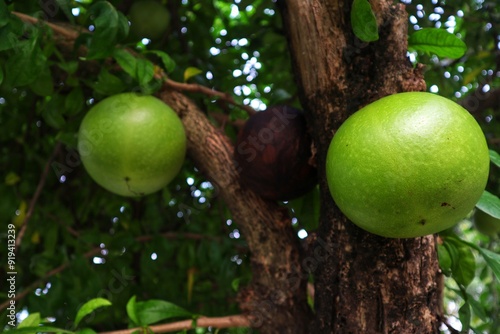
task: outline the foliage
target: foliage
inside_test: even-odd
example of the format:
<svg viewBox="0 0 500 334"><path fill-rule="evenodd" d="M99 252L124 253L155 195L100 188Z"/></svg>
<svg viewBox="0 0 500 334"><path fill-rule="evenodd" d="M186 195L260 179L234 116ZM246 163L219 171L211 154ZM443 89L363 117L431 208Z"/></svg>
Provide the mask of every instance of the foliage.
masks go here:
<svg viewBox="0 0 500 334"><path fill-rule="evenodd" d="M78 330L82 333L113 330L183 319L197 319L197 315L220 316L238 313L236 292L251 279L248 249L217 189L188 160L175 180L161 192L139 199L130 199L111 194L94 183L83 169L76 148L76 134L82 118L91 106L107 96L127 91L156 92L162 85L156 73L164 70L172 80L198 84L231 94L236 102L261 110L270 105L285 103L299 107L287 46L278 11L273 2L261 0L169 1L166 5L173 14L168 35L159 41L129 40L126 13L131 1L0 1L0 194L0 221L15 225L18 238L29 220L15 259L18 320L23 320L17 332ZM426 79L430 91L460 101L470 97L481 101L487 92L493 93L500 88L498 40L500 33L500 9L487 2L462 0L451 3L406 1L413 44L409 56L412 61L426 64ZM500 240L478 234L469 218L441 236L440 261L446 280L445 309L449 326L491 333L500 327L500 284L498 280ZM238 131L236 120L248 117L242 109L223 100L192 92L190 96L232 140ZM300 238L315 230L319 209L319 194L315 191L285 205L295 217L293 221ZM434 48L417 48L421 37L412 33L421 28L444 28L465 42L467 51L450 59L433 35L427 36ZM481 109L478 102L469 109L481 125L494 153L500 150L499 106ZM76 45L89 51L56 46L55 34L46 24L23 21L11 11L81 29ZM487 191L500 195L500 171L492 165ZM10 328L7 309L0 309L0 328ZM0 257L5 272L9 272L7 252L1 250ZM492 205L483 202L481 209L497 212ZM5 223L0 238L6 245L7 234ZM2 282L1 300L9 298ZM236 328L226 332L244 333ZM492 161L499 160L492 152Z"/></svg>

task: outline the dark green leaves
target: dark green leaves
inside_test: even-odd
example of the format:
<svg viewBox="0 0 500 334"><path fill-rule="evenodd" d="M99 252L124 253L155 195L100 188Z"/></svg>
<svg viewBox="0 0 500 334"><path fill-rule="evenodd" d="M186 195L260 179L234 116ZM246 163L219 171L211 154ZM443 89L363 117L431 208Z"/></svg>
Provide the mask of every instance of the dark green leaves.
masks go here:
<svg viewBox="0 0 500 334"><path fill-rule="evenodd" d="M415 32L410 35L408 40L409 48L411 49L429 54L435 54L439 57L456 59L461 57L466 53L467 48L464 42L454 35L443 29L431 28L425 28Z"/></svg>
<svg viewBox="0 0 500 334"><path fill-rule="evenodd" d="M3 27L8 24L10 17L10 13L4 1L2 0L0 0L0 28Z"/></svg>
<svg viewBox="0 0 500 334"><path fill-rule="evenodd" d="M458 285L457 293L463 298L464 302L458 312L460 321L462 324L462 330L468 331L471 326L472 312L484 321L488 321L483 304L474 299L473 295L467 291L467 286L471 283L475 276L476 265L472 250L478 251L495 275L500 281L500 255L469 242L455 237L444 237L442 245L438 245L439 264L444 274L453 278Z"/></svg>
<svg viewBox="0 0 500 334"><path fill-rule="evenodd" d="M176 305L166 301L160 300L150 300L142 302L136 302L136 298L135 296L131 298L127 304L127 314L132 321L138 325L145 326L167 319L176 318L189 318L193 317L193 314Z"/></svg>
<svg viewBox="0 0 500 334"><path fill-rule="evenodd" d="M376 18L372 10L370 3L366 0L354 0L351 10L351 23L353 30L354 34L361 40L367 42L377 41L379 37L378 32L378 28Z"/></svg>
<svg viewBox="0 0 500 334"><path fill-rule="evenodd" d="M487 249L481 247L473 243L453 237L446 237L444 240L444 245L449 252L451 256L453 262L463 261L463 259L456 256L462 256L466 253L464 250L460 251L458 250L467 247L470 249L474 249L478 251L498 279L500 280L500 254L495 253ZM467 264L462 265L462 269L469 265ZM454 271L451 275L456 279ZM470 262L470 259L466 259L465 262ZM472 270L470 268L464 270ZM462 275L459 272L458 276Z"/></svg>
<svg viewBox="0 0 500 334"><path fill-rule="evenodd" d="M88 84L93 88L96 93L106 96L117 94L124 91L126 87L121 79L104 68L103 68L98 76L97 82Z"/></svg>
<svg viewBox="0 0 500 334"><path fill-rule="evenodd" d="M118 11L107 1L100 1L102 2L97 2L90 8L89 12L94 28L94 30L91 36L87 58L90 59L100 59L105 58L112 54L116 43L124 39L128 34L128 21L122 13Z"/></svg>
<svg viewBox="0 0 500 334"><path fill-rule="evenodd" d="M31 314L27 317L15 328L8 331L9 333L16 334L27 334L48 333L65 333L72 334L73 332L59 328L50 326L43 326L41 317L39 312Z"/></svg>
<svg viewBox="0 0 500 334"><path fill-rule="evenodd" d="M477 208L494 217L500 219L500 199L496 196L492 194L485 190L481 196L477 204L476 205Z"/></svg>
<svg viewBox="0 0 500 334"><path fill-rule="evenodd" d="M457 283L464 287L468 286L474 278L476 266L474 256L469 246L462 243L459 239L453 238L445 238L444 248L438 249L440 260L440 264L443 264L447 262L446 257L449 257L449 268L443 268L443 271L451 270L451 274ZM447 254L443 254L444 250L446 250Z"/></svg>
<svg viewBox="0 0 500 334"><path fill-rule="evenodd" d="M40 47L36 34L33 34L28 40L20 42L15 47L15 51L7 60L5 64L5 79L10 86L14 87L27 85L35 81L39 75L43 72L45 65L47 59Z"/></svg>
<svg viewBox="0 0 500 334"><path fill-rule="evenodd" d="M129 75L134 78L136 78L137 72L136 73L137 63L137 59L131 53L124 50L125 49L118 48L113 51L113 56L122 69Z"/></svg>
<svg viewBox="0 0 500 334"><path fill-rule="evenodd" d="M33 327L25 327L13 329L8 331L8 333L13 334L28 334L47 333L62 333L73 334L74 332L55 327L49 326L35 326Z"/></svg>
<svg viewBox="0 0 500 334"><path fill-rule="evenodd" d="M476 248L483 257L485 261L492 270L495 275L500 282L500 254L495 253L489 250L479 247Z"/></svg>
<svg viewBox="0 0 500 334"><path fill-rule="evenodd" d="M156 50L152 50L150 51L146 51L146 53L150 53L155 55L160 58L163 65L168 74L169 73L173 71L176 65L174 60L166 53L162 51Z"/></svg>

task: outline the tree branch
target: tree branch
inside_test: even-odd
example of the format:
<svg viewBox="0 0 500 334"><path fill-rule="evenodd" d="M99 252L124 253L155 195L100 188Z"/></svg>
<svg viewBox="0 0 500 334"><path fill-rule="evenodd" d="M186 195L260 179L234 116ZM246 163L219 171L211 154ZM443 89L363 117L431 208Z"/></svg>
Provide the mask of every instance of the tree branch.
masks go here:
<svg viewBox="0 0 500 334"><path fill-rule="evenodd" d="M71 260L49 271L41 278L32 283L28 286L20 293L12 299L16 301L22 299L32 291L47 281L51 277L65 270L71 266ZM216 241L221 239L219 238L193 233L181 233L167 232L159 235L161 237L167 239L180 239L203 240L210 239ZM103 248L97 246L84 253L83 257L86 259L100 254ZM157 235L144 235L134 238L138 242L144 243L152 240ZM0 311L1 311L9 306L9 300L8 300L1 304L0 305ZM77 231L71 230L70 233L77 237L81 234ZM235 247L243 251L249 250L243 246Z"/></svg>
<svg viewBox="0 0 500 334"><path fill-rule="evenodd" d="M243 315L231 315L233 316L219 317L201 317L196 320L187 320L171 323L152 326L147 327L147 329L140 327L130 329L113 331L98 333L101 334L131 334L135 332L144 333L148 332L159 333L177 332L176 331L192 329L199 327L212 327L220 329L222 328L249 327L251 323L251 319L247 316Z"/></svg>
<svg viewBox="0 0 500 334"><path fill-rule="evenodd" d="M464 98L459 101L459 104L466 109L472 114L476 117L480 117L482 112L487 109L492 109L496 111L496 112L500 112L500 88L491 90L484 92L484 85L480 85L475 91L469 94Z"/></svg>
<svg viewBox="0 0 500 334"><path fill-rule="evenodd" d="M50 169L51 163L61 148L61 142L58 142L55 147L51 155L46 163L35 192L31 200L24 220L18 233L17 232L16 245L15 243L16 250L20 245L23 237L26 231L28 225L28 221L29 221L34 211L37 202L40 196L44 186Z"/></svg>
<svg viewBox="0 0 500 334"><path fill-rule="evenodd" d="M15 295L15 297L0 304L0 311L4 310L10 305L10 301L13 300L15 301L23 299L27 295L33 290L38 287L42 284L46 282L49 278L63 271L68 268L71 264L71 262L66 262L60 266L53 269L49 271L40 279L32 283L28 286L21 292ZM87 252L82 256L85 258L89 258L93 256L97 255L103 250L99 247L96 247Z"/></svg>
<svg viewBox="0 0 500 334"><path fill-rule="evenodd" d="M28 23L35 24L43 23L53 30L53 32L60 36L72 41L78 38L81 33L73 29L69 29L56 24L45 21L40 20L31 16L22 13L16 12L11 12L18 17L23 21Z"/></svg>
<svg viewBox="0 0 500 334"><path fill-rule="evenodd" d="M238 104L230 94L218 91L198 84L194 84L180 83L167 78L165 74L163 74L164 82L167 87L174 89L178 91L203 93L202 94L212 97L218 97L225 101L246 111L249 115L253 115L256 111L252 107L245 105Z"/></svg>

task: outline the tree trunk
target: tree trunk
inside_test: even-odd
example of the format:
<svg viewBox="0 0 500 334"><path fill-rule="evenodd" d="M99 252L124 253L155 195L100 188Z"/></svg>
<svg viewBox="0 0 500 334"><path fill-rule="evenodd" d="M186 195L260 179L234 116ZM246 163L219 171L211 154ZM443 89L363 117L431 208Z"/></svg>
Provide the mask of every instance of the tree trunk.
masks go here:
<svg viewBox="0 0 500 334"><path fill-rule="evenodd" d="M322 205L320 226L317 235L317 241L312 254L319 255L322 249L328 250L321 256L315 256L316 261L312 267L315 280L315 307L316 317L308 332L315 333L438 333L441 315L441 278L436 253L434 236L411 239L387 239L370 234L358 228L344 217L331 198L325 176L325 164L328 147L335 131L348 116L364 105L389 94L404 91L423 91L425 86L420 67L413 68L406 56L407 48L407 15L402 5L393 5L391 1L373 1L372 6L378 21L380 40L370 43L362 42L354 36L350 22L351 1L335 0L283 0L279 3L292 57L301 100L316 147Z"/></svg>

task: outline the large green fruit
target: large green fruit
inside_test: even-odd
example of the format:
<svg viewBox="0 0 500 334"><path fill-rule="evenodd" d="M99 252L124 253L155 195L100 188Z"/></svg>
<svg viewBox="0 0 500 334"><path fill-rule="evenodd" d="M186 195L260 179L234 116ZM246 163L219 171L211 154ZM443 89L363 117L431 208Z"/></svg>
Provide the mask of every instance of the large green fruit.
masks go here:
<svg viewBox="0 0 500 334"><path fill-rule="evenodd" d="M186 138L183 125L178 117L170 107L155 97L130 93L124 93L109 97L96 104L85 116L81 124L78 136L78 147L84 167L93 179L104 188L114 193L125 196L141 196L155 192L167 185L178 173L184 161L186 148Z"/></svg>
<svg viewBox="0 0 500 334"><path fill-rule="evenodd" d="M328 151L326 168L328 185L333 198L340 209L350 220L360 227L372 233L387 237L400 238L411 238L439 232L452 226L468 214L474 207L485 187L489 171L489 153L483 132L473 117L463 108L450 100L430 93L410 92L388 96L366 106L347 119L335 134Z"/></svg>
<svg viewBox="0 0 500 334"><path fill-rule="evenodd" d="M128 15L130 22L130 35L134 38L147 38L153 40L159 40L167 32L170 22L170 14L166 7L156 0L140 0L142 1L137 1L132 4L129 10Z"/></svg>
<svg viewBox="0 0 500 334"><path fill-rule="evenodd" d="M500 234L500 220L478 209L477 209L474 216L474 223L478 231L486 235L493 236Z"/></svg>

